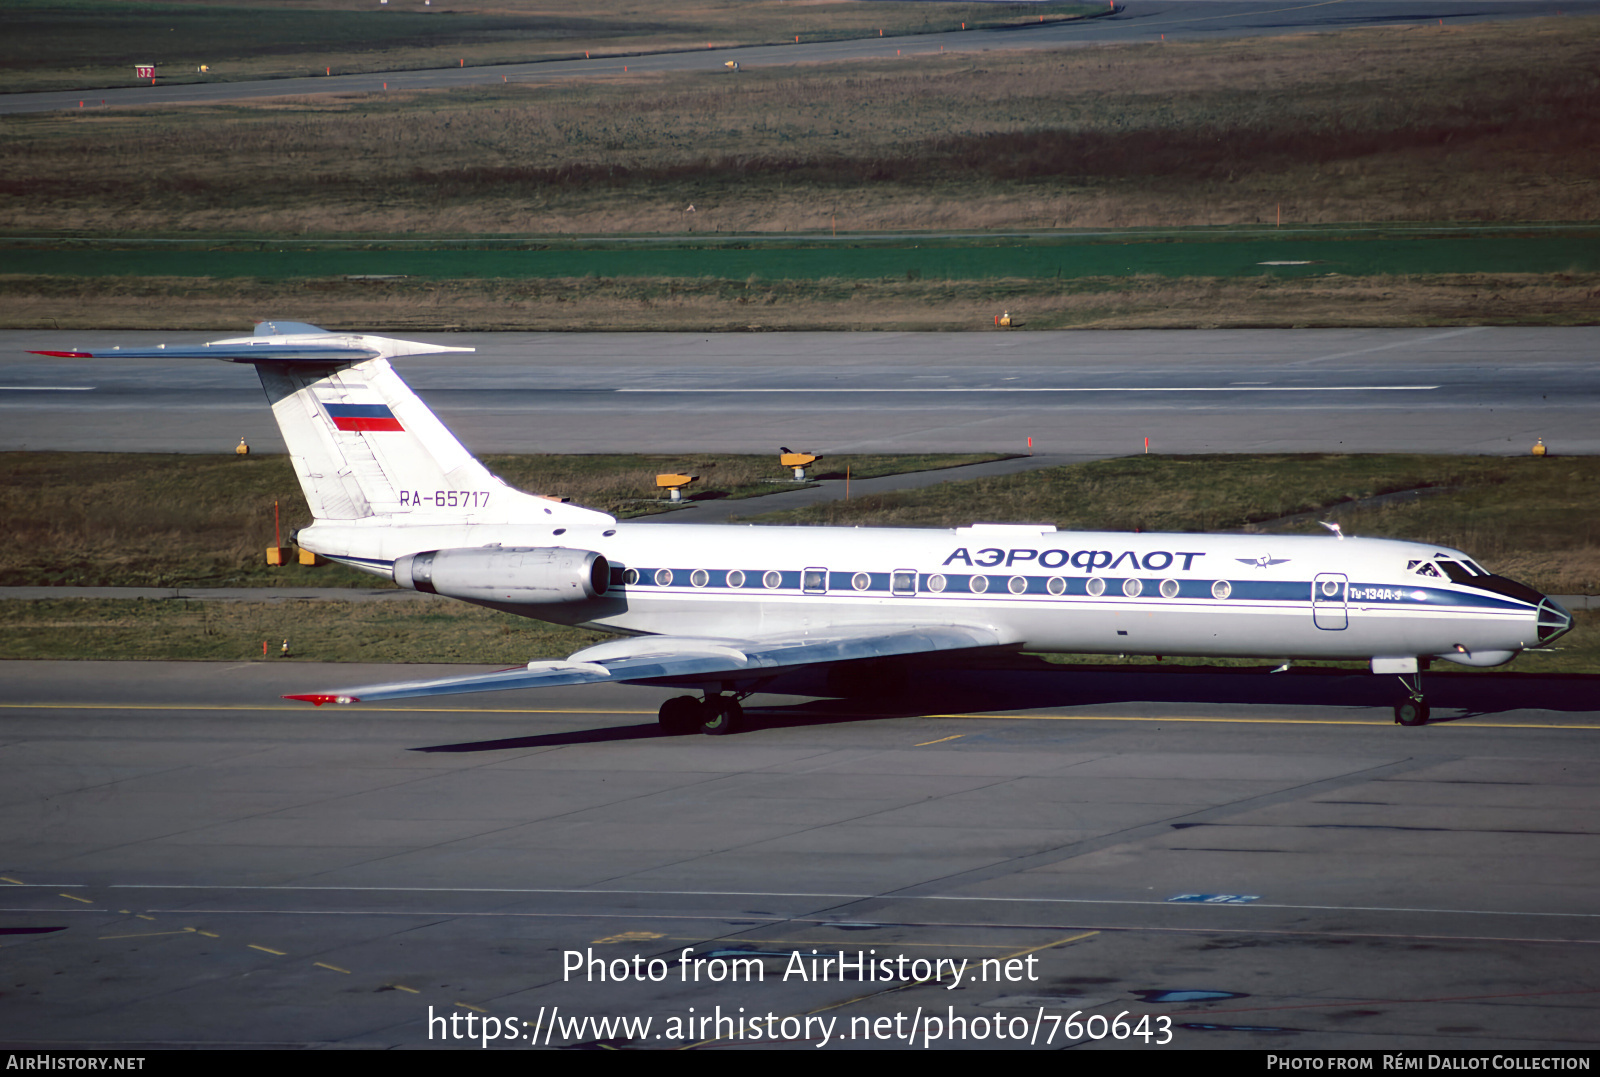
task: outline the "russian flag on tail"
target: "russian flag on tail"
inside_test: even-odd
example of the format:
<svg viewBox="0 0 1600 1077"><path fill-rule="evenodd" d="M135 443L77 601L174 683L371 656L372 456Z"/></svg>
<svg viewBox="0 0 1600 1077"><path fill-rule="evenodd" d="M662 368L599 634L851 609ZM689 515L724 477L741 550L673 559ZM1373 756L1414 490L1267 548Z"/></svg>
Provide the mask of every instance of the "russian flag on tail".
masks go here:
<svg viewBox="0 0 1600 1077"><path fill-rule="evenodd" d="M353 432L403 432L404 428L388 406L383 404L346 404L324 403L324 407L338 430Z"/></svg>

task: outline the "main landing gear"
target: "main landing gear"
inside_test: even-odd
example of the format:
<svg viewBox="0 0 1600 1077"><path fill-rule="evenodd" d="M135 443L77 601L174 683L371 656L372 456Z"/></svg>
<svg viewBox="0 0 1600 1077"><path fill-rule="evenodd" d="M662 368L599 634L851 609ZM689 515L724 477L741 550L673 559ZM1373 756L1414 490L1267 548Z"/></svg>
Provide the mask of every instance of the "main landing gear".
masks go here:
<svg viewBox="0 0 1600 1077"><path fill-rule="evenodd" d="M1430 711L1422 692L1421 683L1421 673L1398 675L1402 685L1406 690L1408 696L1396 703L1394 710L1394 721L1404 726L1419 726L1428 723Z"/></svg>
<svg viewBox="0 0 1600 1077"><path fill-rule="evenodd" d="M737 731L743 723L743 712L739 695L707 694L703 701L688 695L670 699L660 707L659 722L663 732L670 735L688 734L697 731L710 735L725 735Z"/></svg>

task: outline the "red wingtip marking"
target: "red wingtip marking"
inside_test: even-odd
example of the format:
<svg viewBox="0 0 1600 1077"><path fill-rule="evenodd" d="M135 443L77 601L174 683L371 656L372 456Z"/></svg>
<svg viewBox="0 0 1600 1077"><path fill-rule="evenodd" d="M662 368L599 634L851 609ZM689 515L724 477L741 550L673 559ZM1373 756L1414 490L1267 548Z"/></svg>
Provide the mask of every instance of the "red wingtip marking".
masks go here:
<svg viewBox="0 0 1600 1077"><path fill-rule="evenodd" d="M64 351L32 351L29 353L55 357L91 358L95 356L91 353Z"/></svg>
<svg viewBox="0 0 1600 1077"><path fill-rule="evenodd" d="M292 700L309 702L319 707L325 703L349 703L361 701L356 697L349 697L323 693L319 694L286 695L281 698Z"/></svg>

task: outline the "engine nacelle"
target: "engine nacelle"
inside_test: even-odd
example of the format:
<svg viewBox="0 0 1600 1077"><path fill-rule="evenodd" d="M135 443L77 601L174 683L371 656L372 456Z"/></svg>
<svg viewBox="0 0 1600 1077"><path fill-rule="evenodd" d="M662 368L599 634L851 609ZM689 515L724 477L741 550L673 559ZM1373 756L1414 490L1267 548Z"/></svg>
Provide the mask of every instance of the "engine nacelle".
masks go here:
<svg viewBox="0 0 1600 1077"><path fill-rule="evenodd" d="M499 546L449 549L406 555L394 561L393 574L396 584L424 592L471 601L522 604L574 603L604 596L609 586L610 566L605 557L593 551L564 548L503 548Z"/></svg>

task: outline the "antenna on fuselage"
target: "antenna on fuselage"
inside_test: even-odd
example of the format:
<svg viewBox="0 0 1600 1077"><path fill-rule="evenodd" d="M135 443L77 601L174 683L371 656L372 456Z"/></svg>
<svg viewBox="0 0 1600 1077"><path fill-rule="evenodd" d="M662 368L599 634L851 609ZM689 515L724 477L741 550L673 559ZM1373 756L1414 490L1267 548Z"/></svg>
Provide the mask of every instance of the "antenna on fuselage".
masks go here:
<svg viewBox="0 0 1600 1077"><path fill-rule="evenodd" d="M1321 525L1334 534L1338 539L1343 540L1345 536L1343 536L1340 524L1336 522L1319 521Z"/></svg>

